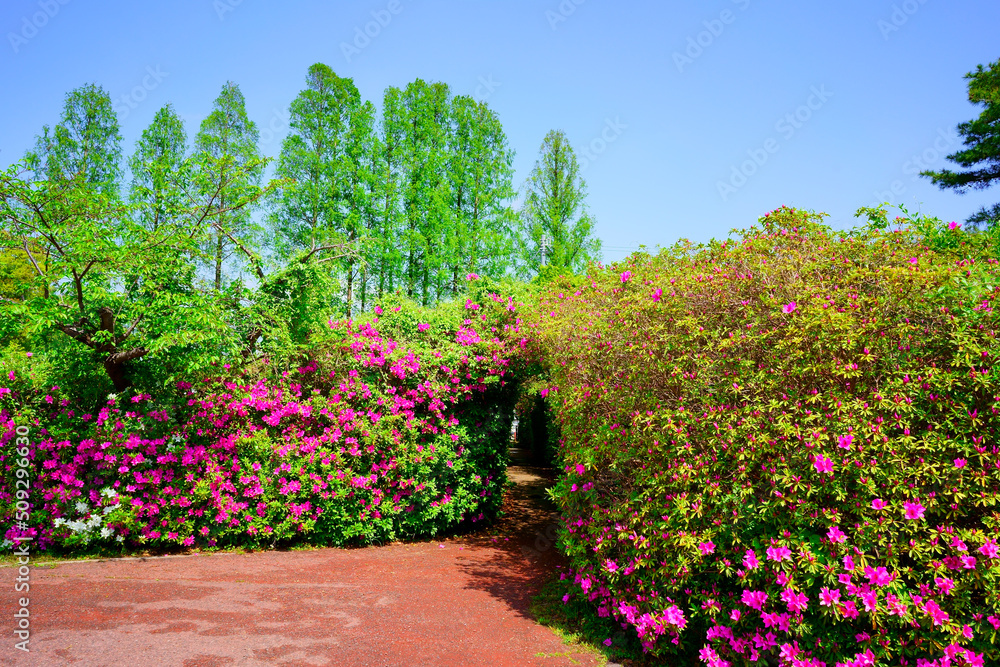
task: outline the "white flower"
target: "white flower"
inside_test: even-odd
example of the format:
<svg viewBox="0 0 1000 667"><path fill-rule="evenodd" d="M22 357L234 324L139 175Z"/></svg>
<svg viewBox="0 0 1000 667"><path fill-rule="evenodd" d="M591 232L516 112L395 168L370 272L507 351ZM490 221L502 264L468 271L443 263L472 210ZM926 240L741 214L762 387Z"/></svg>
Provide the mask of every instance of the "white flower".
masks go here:
<svg viewBox="0 0 1000 667"><path fill-rule="evenodd" d="M100 533L102 538L106 538L110 537L113 533L113 531L106 526L101 529Z"/></svg>
<svg viewBox="0 0 1000 667"><path fill-rule="evenodd" d="M101 494L107 498L113 498L117 496L117 492L113 488L109 487L101 490Z"/></svg>
<svg viewBox="0 0 1000 667"><path fill-rule="evenodd" d="M111 393L107 395L108 400L116 400L118 396L117 394Z"/></svg>
<svg viewBox="0 0 1000 667"><path fill-rule="evenodd" d="M120 543L123 542L123 536L119 535L116 537L116 541Z"/></svg>
<svg viewBox="0 0 1000 667"><path fill-rule="evenodd" d="M0 543L0 549L6 549L12 547L14 543L10 540L4 539L2 543Z"/></svg>
<svg viewBox="0 0 1000 667"><path fill-rule="evenodd" d="M77 511L81 513L85 513L89 510L89 506L85 502L81 501L77 501L75 505Z"/></svg>
<svg viewBox="0 0 1000 667"><path fill-rule="evenodd" d="M66 520L61 517L54 520L54 526L59 527L65 524L66 524Z"/></svg>
<svg viewBox="0 0 1000 667"><path fill-rule="evenodd" d="M107 514L114 510L116 506L112 505L110 505L103 507L102 512L102 513L106 515Z"/></svg>

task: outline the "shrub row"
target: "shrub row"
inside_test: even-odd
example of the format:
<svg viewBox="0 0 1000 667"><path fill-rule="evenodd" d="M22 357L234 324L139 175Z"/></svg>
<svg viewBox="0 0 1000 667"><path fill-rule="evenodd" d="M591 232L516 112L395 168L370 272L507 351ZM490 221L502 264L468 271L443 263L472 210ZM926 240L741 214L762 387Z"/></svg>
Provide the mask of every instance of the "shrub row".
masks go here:
<svg viewBox="0 0 1000 667"><path fill-rule="evenodd" d="M6 359L0 375L0 520L4 521L7 547L14 538L30 534L45 548L160 548L226 545L270 546L299 540L330 545L359 544L431 535L494 515L501 502L518 365L511 362L517 314L513 299L502 299L484 286L474 286L471 299L429 310L398 299L385 301L372 322L332 322L324 344L313 347L294 369L274 372L276 361L237 373L220 367L225 376L177 382L177 400L140 391L110 397L98 411L84 413L54 386L34 391L48 363L43 354L23 353ZM28 460L31 511L24 529L17 527L19 458ZM15 456L15 427L30 427L25 456Z"/></svg>
<svg viewBox="0 0 1000 667"><path fill-rule="evenodd" d="M1000 660L995 644L1000 623L1000 458L997 443L1000 409L996 310L1000 268L976 247L980 237L930 219L901 220L893 231L876 211L871 225L845 233L828 229L817 215L782 207L728 240L698 247L681 243L654 256L640 253L577 282L567 281L548 291L530 325L552 376L548 397L562 433L560 456L565 473L554 493L565 520L560 544L570 557L578 590L602 616L611 616L636 632L651 655L683 655L713 665L780 663L784 665L981 665Z"/></svg>

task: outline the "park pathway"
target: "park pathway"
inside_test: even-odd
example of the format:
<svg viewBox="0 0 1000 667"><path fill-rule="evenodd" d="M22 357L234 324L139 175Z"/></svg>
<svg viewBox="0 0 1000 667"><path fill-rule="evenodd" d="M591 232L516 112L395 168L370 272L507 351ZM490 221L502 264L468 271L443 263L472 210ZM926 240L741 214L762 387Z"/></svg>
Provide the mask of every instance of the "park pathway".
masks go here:
<svg viewBox="0 0 1000 667"><path fill-rule="evenodd" d="M0 664L112 667L335 666L592 667L604 661L566 645L550 630L535 623L528 613L529 601L560 559L546 536L552 534L555 516L542 500L550 471L513 464L508 473L517 484L504 501L508 516L488 532L426 542L353 549L325 549L61 563L31 570L31 654L15 650L9 629L0 649ZM14 594L10 591L0 604L0 613L10 628ZM10 580L12 591L13 568L2 568L0 576Z"/></svg>

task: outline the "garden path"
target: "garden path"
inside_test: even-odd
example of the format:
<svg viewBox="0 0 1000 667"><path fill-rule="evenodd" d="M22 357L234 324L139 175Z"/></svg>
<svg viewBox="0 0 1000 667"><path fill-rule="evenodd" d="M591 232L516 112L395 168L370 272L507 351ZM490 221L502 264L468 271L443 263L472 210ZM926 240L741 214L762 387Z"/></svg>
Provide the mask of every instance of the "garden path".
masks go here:
<svg viewBox="0 0 1000 667"><path fill-rule="evenodd" d="M542 500L550 471L513 464L508 473L516 484L505 500L506 517L486 532L424 542L352 549L326 549L69 562L31 570L31 654L14 650L9 635L0 648L1 664L42 665L196 667L277 665L284 666L392 666L587 667L603 664L603 659L568 646L550 630L535 623L528 612L529 601L560 559L549 541L555 516ZM13 605L11 592L0 606L0 614L11 622L5 607Z"/></svg>

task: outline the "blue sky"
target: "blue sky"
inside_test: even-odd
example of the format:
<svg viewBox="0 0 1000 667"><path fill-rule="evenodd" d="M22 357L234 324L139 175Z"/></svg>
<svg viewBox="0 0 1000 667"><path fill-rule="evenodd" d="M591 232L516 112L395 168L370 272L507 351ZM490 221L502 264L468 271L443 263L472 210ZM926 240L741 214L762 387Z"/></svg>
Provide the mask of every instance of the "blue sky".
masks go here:
<svg viewBox="0 0 1000 667"><path fill-rule="evenodd" d="M447 83L454 94L472 94L496 109L514 149L516 186L528 176L546 131L562 128L587 165L588 201L609 261L619 259L640 245L668 245L683 237L702 242L752 224L759 216L783 204L826 212L835 227L851 226L856 208L887 199L941 218L960 221L980 207L1000 200L1000 187L961 196L915 176L921 164L937 169L952 165L943 157L961 147L955 125L980 113L967 100L965 73L1000 58L1000 4L994 0L844 0L840 2L764 2L760 0L714 0L703 2L612 2L597 0L452 0L381 0L357 2L202 0L136 2L69 0L4 0L0 13L0 63L4 95L0 105L0 165L19 160L44 125L57 123L66 92L89 81L103 85L117 102L127 156L158 108L172 101L193 136L227 79L240 84L252 119L261 127L264 154L277 155L285 131L285 109L303 86L307 67L321 61L355 82L364 97L380 107L383 90L419 78Z"/></svg>

